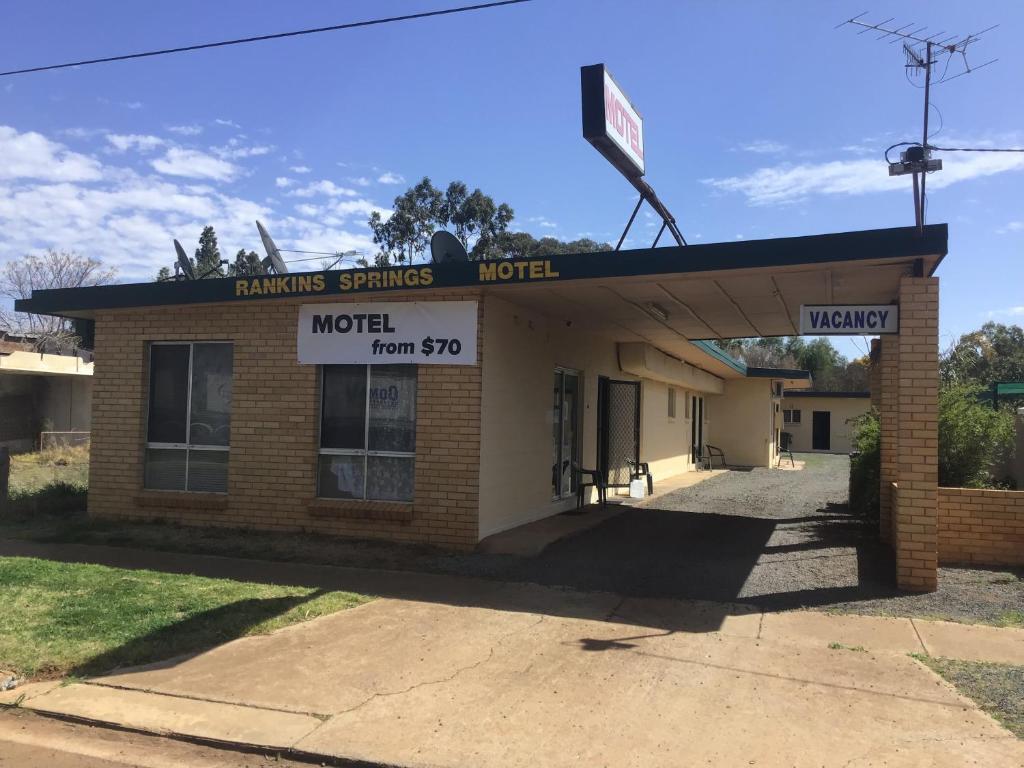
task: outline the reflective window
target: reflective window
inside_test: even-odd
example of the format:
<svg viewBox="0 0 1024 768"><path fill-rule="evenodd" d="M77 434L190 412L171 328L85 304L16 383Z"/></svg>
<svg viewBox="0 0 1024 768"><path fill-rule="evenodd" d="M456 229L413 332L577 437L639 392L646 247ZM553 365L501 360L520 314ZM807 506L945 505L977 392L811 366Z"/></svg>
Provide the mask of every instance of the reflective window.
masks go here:
<svg viewBox="0 0 1024 768"><path fill-rule="evenodd" d="M412 501L414 493L417 368L413 365L327 365L322 367L321 432L317 479L319 497L401 501Z"/></svg>

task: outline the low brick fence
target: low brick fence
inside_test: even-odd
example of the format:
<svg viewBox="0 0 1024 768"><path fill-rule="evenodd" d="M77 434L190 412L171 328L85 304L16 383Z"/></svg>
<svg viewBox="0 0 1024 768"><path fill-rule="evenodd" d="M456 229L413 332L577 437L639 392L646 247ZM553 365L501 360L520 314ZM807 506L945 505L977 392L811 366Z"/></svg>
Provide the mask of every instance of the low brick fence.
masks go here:
<svg viewBox="0 0 1024 768"><path fill-rule="evenodd" d="M1010 491L939 487L938 492L938 552L940 564L952 564L1024 565L1024 491Z"/></svg>

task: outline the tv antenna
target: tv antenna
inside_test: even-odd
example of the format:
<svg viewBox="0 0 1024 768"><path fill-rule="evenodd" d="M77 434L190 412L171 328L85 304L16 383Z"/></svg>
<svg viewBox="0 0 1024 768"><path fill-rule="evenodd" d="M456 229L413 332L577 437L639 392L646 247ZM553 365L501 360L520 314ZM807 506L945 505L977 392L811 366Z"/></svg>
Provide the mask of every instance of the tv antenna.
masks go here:
<svg viewBox="0 0 1024 768"><path fill-rule="evenodd" d="M968 49L984 35L999 25L994 25L983 30L963 36L942 31L926 35L927 26L918 27L913 23L900 26L893 26L894 17L875 24L862 20L868 11L838 24L836 28L848 25L862 28L858 34L873 32L880 33L875 40L891 43L902 41L906 62L905 67L907 78L924 74L924 107L922 141L895 144L886 151L890 177L911 174L913 179L915 222L919 232L923 232L926 210L926 174L942 170L942 161L931 157L933 150L940 149L929 144L930 91L932 86L942 84L995 63L999 59L993 59L972 67L968 59ZM907 146L898 163L889 162L888 151L898 146ZM932 81L933 70L943 57L946 61L938 80ZM949 72L953 61L959 61L959 66L955 72Z"/></svg>
<svg viewBox="0 0 1024 768"><path fill-rule="evenodd" d="M219 271L220 267L229 263L225 260L220 260L216 265L211 267L201 275L197 275L193 264L180 242L175 239L173 241L176 253L175 274L174 280L182 280L191 281L204 278L214 273Z"/></svg>
<svg viewBox="0 0 1024 768"><path fill-rule="evenodd" d="M431 237L430 247L433 264L441 264L459 262L464 262L468 260L468 255L466 249L454 235L444 230L437 230Z"/></svg>
<svg viewBox="0 0 1024 768"><path fill-rule="evenodd" d="M328 266L323 267L324 271L332 269L345 259L359 256L362 252L358 250L338 251L331 252L289 249L278 248L270 236L268 231L260 222L256 221L257 228L267 256L262 262L266 271L278 274L284 274L288 273L287 263L320 260L323 264L327 259L309 258L302 258L285 260L280 253L291 253L308 254L318 257L331 257L335 260Z"/></svg>

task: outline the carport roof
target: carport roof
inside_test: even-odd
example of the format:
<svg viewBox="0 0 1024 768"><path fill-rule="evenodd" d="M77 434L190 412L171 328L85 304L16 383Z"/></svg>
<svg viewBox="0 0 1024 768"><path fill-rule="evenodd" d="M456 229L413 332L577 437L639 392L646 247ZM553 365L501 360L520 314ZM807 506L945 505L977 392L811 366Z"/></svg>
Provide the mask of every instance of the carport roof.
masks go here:
<svg viewBox="0 0 1024 768"><path fill-rule="evenodd" d="M283 299L323 299L364 294L368 300L395 290L416 291L428 299L438 288L475 287L558 320L622 341L645 341L669 354L731 378L738 376L735 364L692 341L799 334L799 311L802 304L896 304L902 275L932 275L947 251L947 225L926 226L922 232L910 227L770 239L555 256L499 262L467 262L307 273L317 277L319 288L312 288L304 275L159 282L37 291L30 298L15 302L19 311L90 319L100 309ZM255 280L261 290L248 290ZM414 283L406 275L419 273Z"/></svg>

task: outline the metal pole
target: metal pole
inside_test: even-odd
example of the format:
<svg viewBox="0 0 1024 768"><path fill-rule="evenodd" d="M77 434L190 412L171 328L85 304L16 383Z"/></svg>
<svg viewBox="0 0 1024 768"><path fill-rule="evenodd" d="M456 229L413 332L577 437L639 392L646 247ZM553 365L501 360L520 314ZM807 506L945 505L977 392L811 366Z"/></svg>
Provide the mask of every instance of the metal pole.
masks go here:
<svg viewBox="0 0 1024 768"><path fill-rule="evenodd" d="M918 226L919 232L922 230L921 207L921 202L919 192L919 186L918 173L912 173L913 183L914 206L915 218L915 226Z"/></svg>
<svg viewBox="0 0 1024 768"><path fill-rule="evenodd" d="M639 210L645 199L642 193L623 232L615 248L616 252L620 249Z"/></svg>
<svg viewBox="0 0 1024 768"><path fill-rule="evenodd" d="M930 83L932 60L932 43L928 42L926 46L925 73L924 103L923 138L922 144L925 155L925 162L927 162L928 150L928 131L930 104ZM920 194L920 209L918 225L919 231L922 234L925 221L926 181L927 171L923 171L921 175Z"/></svg>
<svg viewBox="0 0 1024 768"><path fill-rule="evenodd" d="M656 248L661 236L665 230L668 222L664 221L651 247Z"/></svg>

